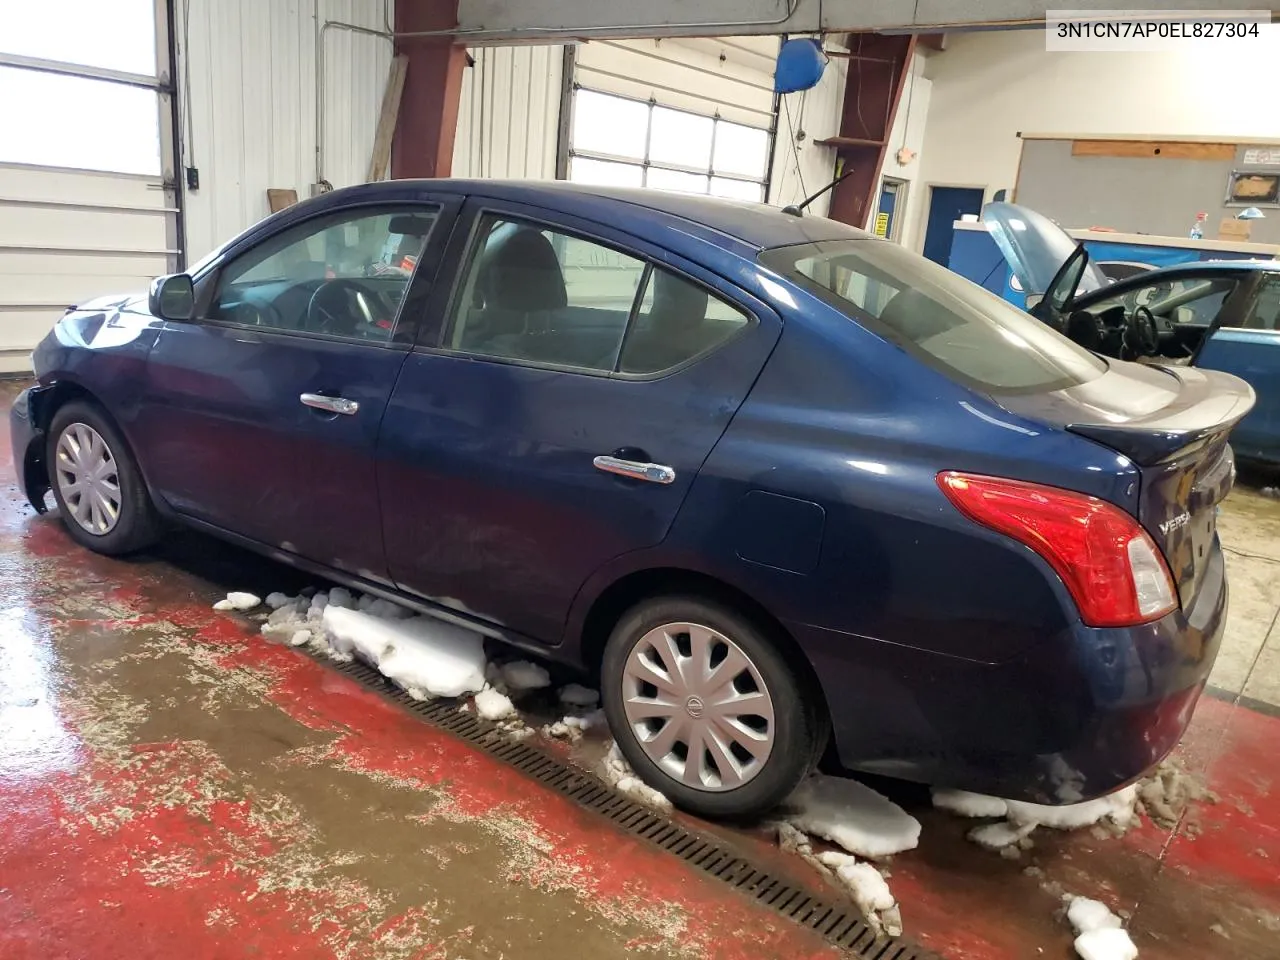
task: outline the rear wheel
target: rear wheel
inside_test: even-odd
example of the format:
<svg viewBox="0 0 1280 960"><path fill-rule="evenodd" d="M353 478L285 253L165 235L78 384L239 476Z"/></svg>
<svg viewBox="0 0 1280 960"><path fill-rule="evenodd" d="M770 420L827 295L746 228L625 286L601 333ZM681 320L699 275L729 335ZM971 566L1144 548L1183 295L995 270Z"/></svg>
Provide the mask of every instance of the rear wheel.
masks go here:
<svg viewBox="0 0 1280 960"><path fill-rule="evenodd" d="M131 450L109 418L92 404L77 400L58 408L50 424L46 457L51 487L65 526L71 538L92 550L109 555L125 554L147 547L159 539L161 524Z"/></svg>
<svg viewBox="0 0 1280 960"><path fill-rule="evenodd" d="M742 817L760 815L780 803L810 770L825 743L823 715L805 695L803 684L765 634L747 618L722 605L694 597L661 597L642 602L619 620L606 647L602 665L603 700L614 738L637 774L683 809L711 817Z"/></svg>

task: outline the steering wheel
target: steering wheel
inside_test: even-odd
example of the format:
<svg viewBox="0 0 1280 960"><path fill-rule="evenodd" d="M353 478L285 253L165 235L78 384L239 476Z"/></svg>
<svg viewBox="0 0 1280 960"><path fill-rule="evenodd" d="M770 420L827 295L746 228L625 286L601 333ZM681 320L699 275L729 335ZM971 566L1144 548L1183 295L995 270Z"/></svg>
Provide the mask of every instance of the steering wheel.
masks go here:
<svg viewBox="0 0 1280 960"><path fill-rule="evenodd" d="M304 326L307 331L343 336L352 336L358 333L357 325L361 322L371 328L376 327L376 319L370 306L370 301L375 295L358 282L350 279L339 278L324 281L314 291L308 302L304 319Z"/></svg>
<svg viewBox="0 0 1280 960"><path fill-rule="evenodd" d="M1145 306L1137 306L1129 317L1125 338L1125 345L1134 357L1154 355L1158 352L1159 340L1159 326L1152 312Z"/></svg>

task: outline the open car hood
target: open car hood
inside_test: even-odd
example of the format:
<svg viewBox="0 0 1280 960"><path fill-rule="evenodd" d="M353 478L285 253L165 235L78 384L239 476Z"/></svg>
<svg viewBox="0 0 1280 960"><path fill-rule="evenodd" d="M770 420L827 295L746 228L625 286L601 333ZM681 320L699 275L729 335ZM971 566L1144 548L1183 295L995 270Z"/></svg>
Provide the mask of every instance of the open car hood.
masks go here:
<svg viewBox="0 0 1280 960"><path fill-rule="evenodd" d="M1004 202L991 202L982 209L981 218L1023 289L1029 295L1043 295L1050 289L1055 277L1079 244L1059 226L1041 214L1024 207ZM1085 267L1074 295L1081 296L1108 285L1107 277L1090 261Z"/></svg>

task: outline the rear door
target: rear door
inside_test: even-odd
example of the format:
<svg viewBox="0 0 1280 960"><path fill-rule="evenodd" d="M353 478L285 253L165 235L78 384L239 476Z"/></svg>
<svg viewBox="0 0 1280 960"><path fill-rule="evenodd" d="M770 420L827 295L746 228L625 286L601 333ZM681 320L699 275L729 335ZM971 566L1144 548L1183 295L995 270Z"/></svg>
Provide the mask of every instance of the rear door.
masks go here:
<svg viewBox="0 0 1280 960"><path fill-rule="evenodd" d="M370 578L387 580L373 460L378 428L394 383L415 336L411 310L397 326L415 262L419 267L413 290L426 292L439 250L419 258L428 237L447 227L447 200L346 207L297 223L234 255L207 280L198 321L165 324L149 357L147 393L139 423L152 483L176 509L198 519L283 550Z"/></svg>
<svg viewBox="0 0 1280 960"><path fill-rule="evenodd" d="M472 201L447 261L456 275L451 298L441 286L433 303L442 327L409 357L388 407L379 444L379 480L390 569L400 588L546 643L558 643L571 600L587 577L612 557L659 543L665 537L694 477L752 385L780 332L780 319L768 308L708 272L609 228L519 205Z"/></svg>

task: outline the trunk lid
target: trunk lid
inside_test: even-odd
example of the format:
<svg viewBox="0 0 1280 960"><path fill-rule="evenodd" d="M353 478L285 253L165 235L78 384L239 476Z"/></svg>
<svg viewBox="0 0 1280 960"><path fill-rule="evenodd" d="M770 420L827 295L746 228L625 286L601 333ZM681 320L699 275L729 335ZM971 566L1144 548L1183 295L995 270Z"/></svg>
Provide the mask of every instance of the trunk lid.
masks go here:
<svg viewBox="0 0 1280 960"><path fill-rule="evenodd" d="M1191 602L1211 561L1216 533L1217 505L1227 496L1235 480L1235 467L1227 435L1255 404L1255 393L1245 381L1227 374L1187 367L1166 367L1111 361L1106 374L1083 384L1052 392L995 398L1011 411L1065 428L1112 449L1134 462L1141 474L1137 519L1164 553L1184 608Z"/></svg>

